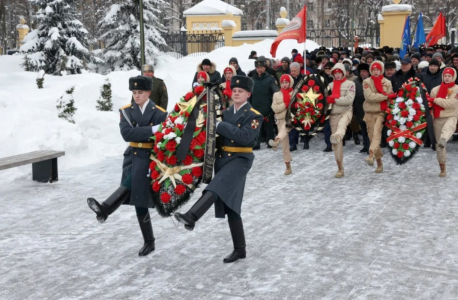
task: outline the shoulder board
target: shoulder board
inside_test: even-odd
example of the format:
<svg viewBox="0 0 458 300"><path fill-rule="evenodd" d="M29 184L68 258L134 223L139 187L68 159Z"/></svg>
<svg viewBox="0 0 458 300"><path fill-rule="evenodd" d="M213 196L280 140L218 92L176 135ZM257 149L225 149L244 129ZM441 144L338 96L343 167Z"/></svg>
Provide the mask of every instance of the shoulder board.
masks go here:
<svg viewBox="0 0 458 300"><path fill-rule="evenodd" d="M126 105L120 108L120 109L124 109L128 108L132 106L132 102L131 104Z"/></svg>
<svg viewBox="0 0 458 300"><path fill-rule="evenodd" d="M164 112L166 112L166 110L161 107L157 105L155 107L161 111Z"/></svg>
<svg viewBox="0 0 458 300"><path fill-rule="evenodd" d="M249 109L258 115L261 115L258 111L253 108Z"/></svg>

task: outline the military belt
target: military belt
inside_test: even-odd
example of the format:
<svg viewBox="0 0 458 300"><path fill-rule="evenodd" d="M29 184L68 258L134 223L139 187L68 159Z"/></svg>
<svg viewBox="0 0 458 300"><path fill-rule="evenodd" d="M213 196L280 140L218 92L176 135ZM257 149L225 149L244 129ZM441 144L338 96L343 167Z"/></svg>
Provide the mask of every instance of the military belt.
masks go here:
<svg viewBox="0 0 458 300"><path fill-rule="evenodd" d="M241 153L252 153L252 147L237 147L223 146L222 149L224 152Z"/></svg>
<svg viewBox="0 0 458 300"><path fill-rule="evenodd" d="M136 148L140 148L151 149L154 147L154 143L139 143L131 142L130 141L129 146Z"/></svg>

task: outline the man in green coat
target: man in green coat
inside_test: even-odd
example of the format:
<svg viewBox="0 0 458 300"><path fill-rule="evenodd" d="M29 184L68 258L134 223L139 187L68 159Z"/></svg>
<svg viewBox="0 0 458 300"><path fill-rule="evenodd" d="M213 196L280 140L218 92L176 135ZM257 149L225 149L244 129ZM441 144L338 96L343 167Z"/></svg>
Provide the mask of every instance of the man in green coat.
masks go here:
<svg viewBox="0 0 458 300"><path fill-rule="evenodd" d="M276 85L274 77L266 72L266 64L265 59L258 59L255 63L256 70L255 71L252 78L254 82L254 89L249 101L253 108L262 114L264 118L264 122L262 122L261 130L255 147L252 148L255 150L260 149L261 137L267 143L270 139L274 139L274 116L272 108L271 109L273 94L279 91L279 87Z"/></svg>
<svg viewBox="0 0 458 300"><path fill-rule="evenodd" d="M152 101L158 106L159 106L165 110L167 110L168 100L168 95L166 86L163 80L154 76L154 69L152 65L148 64L147 64L143 66L143 76L151 77L153 81L153 85L151 94L149 98Z"/></svg>

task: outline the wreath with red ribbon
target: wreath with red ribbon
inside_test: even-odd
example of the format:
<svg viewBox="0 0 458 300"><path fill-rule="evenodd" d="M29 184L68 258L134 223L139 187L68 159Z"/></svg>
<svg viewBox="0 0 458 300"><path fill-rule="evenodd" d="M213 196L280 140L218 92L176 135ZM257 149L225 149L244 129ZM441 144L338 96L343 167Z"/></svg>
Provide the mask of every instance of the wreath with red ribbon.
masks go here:
<svg viewBox="0 0 458 300"><path fill-rule="evenodd" d="M152 197L156 209L161 216L166 217L170 216L173 212L188 201L190 196L200 183L202 178L202 169L206 139L206 114L207 110L206 101L201 104L197 102L198 96L204 91L204 87L200 85L180 99L166 119L160 126L158 130L151 139L155 142L151 157L150 169L151 187L154 192ZM184 160L177 159L176 152L180 144L183 133L192 111L195 105L200 105L200 110L195 129L188 154Z"/></svg>
<svg viewBox="0 0 458 300"><path fill-rule="evenodd" d="M391 155L397 164L403 164L410 160L418 150L423 143L427 126L425 114L425 103L421 95L422 88L428 96L424 84L417 78L410 78L401 88L397 94L397 98L392 100L389 104L387 109L386 126L390 129L386 132L388 136L387 140L390 150Z"/></svg>

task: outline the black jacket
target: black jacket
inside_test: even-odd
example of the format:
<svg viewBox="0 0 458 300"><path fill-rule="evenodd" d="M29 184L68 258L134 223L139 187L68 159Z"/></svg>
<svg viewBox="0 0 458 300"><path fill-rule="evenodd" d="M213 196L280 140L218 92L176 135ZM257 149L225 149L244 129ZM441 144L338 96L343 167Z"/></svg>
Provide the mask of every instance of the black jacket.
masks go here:
<svg viewBox="0 0 458 300"><path fill-rule="evenodd" d="M267 73L273 77L274 77L275 83L280 86L279 79L274 69L269 67L266 67L266 73ZM253 78L255 76L257 76L257 72L255 68L254 70L250 71L247 76Z"/></svg>
<svg viewBox="0 0 458 300"><path fill-rule="evenodd" d="M355 98L353 104L353 109L358 122L362 122L364 117L364 113L363 104L365 100L364 95L363 86L362 82L363 82L362 78L358 76L354 81L356 90L355 93Z"/></svg>
<svg viewBox="0 0 458 300"><path fill-rule="evenodd" d="M442 82L442 77L443 69L439 69L436 73L432 74L429 69L424 73L422 73L420 77L421 81L425 84L428 93L431 93L431 91L434 87L439 86Z"/></svg>
<svg viewBox="0 0 458 300"><path fill-rule="evenodd" d="M262 115L266 117L273 113L271 106L272 106L272 98L274 93L279 91L279 88L276 84L274 78L270 74L264 73L260 76L256 73L252 78L254 82L254 87L253 92L249 100L250 103L255 110L259 111Z"/></svg>
<svg viewBox="0 0 458 300"><path fill-rule="evenodd" d="M415 71L412 67L408 72L404 74L402 71L402 70L397 71L393 77L392 82L393 90L396 94L398 91L405 82L409 79L413 77L420 77Z"/></svg>

